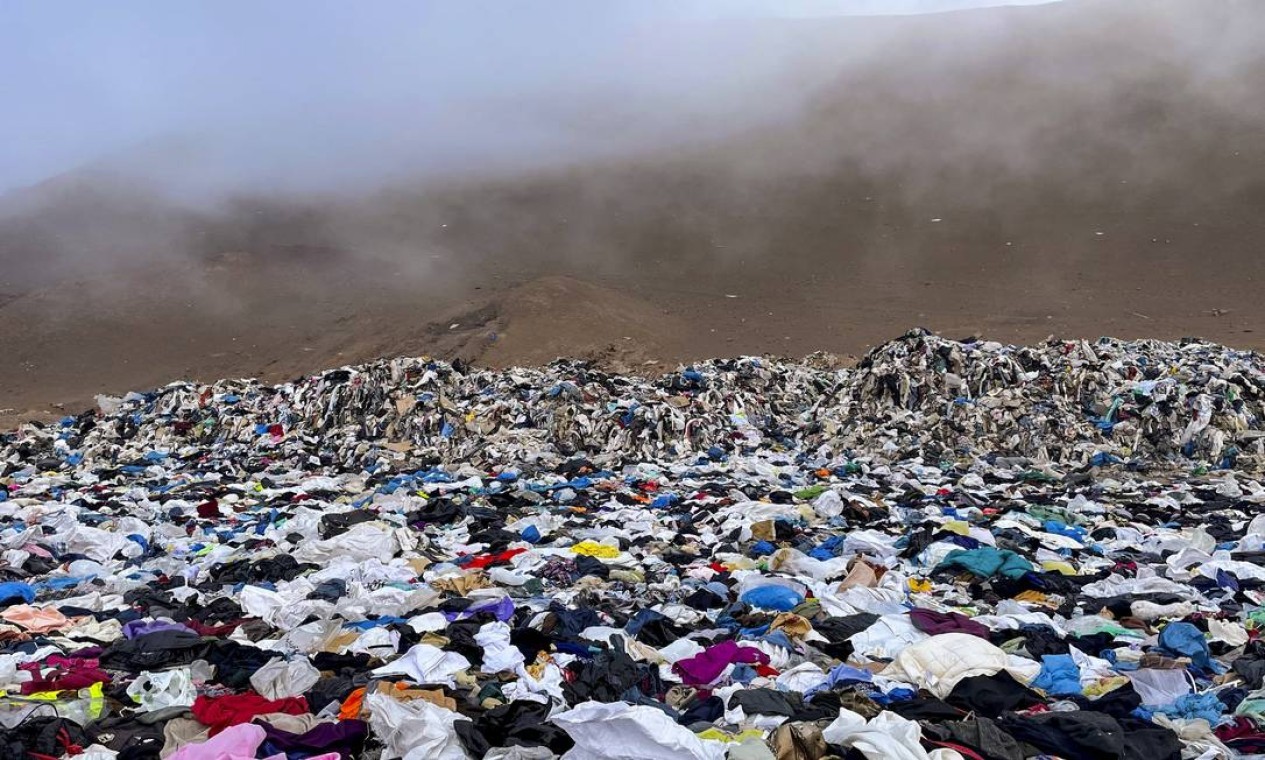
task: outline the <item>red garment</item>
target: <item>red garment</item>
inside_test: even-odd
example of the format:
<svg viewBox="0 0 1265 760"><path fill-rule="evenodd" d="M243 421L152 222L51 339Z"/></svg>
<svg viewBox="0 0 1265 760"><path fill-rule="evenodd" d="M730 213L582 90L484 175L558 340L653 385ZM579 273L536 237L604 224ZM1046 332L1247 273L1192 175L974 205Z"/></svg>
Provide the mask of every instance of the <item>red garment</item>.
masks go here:
<svg viewBox="0 0 1265 760"><path fill-rule="evenodd" d="M517 548L500 553L475 556L472 560L461 566L464 568L470 568L479 569L486 568L495 564L506 564L514 557L527 551L525 548Z"/></svg>
<svg viewBox="0 0 1265 760"><path fill-rule="evenodd" d="M309 713L309 705L304 697L285 698L277 700L269 700L254 692L246 692L241 694L216 697L198 696L191 709L193 715L198 721L211 728L210 735L214 736L224 729L232 726L251 722L255 716L271 713L283 713L291 715L300 715Z"/></svg>
<svg viewBox="0 0 1265 760"><path fill-rule="evenodd" d="M181 624L203 637L224 637L230 634L246 621L246 619L242 619L225 623L220 625L212 625L192 619L190 619Z"/></svg>

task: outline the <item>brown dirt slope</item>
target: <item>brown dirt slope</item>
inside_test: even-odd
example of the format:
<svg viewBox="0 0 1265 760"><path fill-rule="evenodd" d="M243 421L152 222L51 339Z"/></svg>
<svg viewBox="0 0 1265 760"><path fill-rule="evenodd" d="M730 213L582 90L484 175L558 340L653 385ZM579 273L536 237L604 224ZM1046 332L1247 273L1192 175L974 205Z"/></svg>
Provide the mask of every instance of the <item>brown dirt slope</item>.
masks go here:
<svg viewBox="0 0 1265 760"><path fill-rule="evenodd" d="M560 164L545 170L401 183L361 197L235 197L213 208L189 208L100 172L61 178L0 204L0 407L8 417L183 377L260 376L279 378L387 353L462 356L497 365L544 362L558 354L602 356L619 365L745 353L858 353L917 324L957 337L973 333L1007 341L1039 341L1048 336L1203 337L1238 346L1265 349L1265 214L1265 3L1253 0L1069 0L1058 4L913 18L769 23L731 32L732 55L759 48L796 50L785 87L804 89L801 106L720 139L698 139L609 160Z"/></svg>

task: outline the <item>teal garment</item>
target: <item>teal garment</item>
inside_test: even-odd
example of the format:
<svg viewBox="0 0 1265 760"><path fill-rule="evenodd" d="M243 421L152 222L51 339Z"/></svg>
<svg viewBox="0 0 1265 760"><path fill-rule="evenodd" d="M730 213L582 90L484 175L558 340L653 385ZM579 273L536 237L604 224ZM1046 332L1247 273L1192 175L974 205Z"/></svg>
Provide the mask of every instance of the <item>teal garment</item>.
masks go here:
<svg viewBox="0 0 1265 760"><path fill-rule="evenodd" d="M1246 699L1237 706L1234 713L1237 716L1244 716L1258 722L1265 721L1265 698L1253 698Z"/></svg>
<svg viewBox="0 0 1265 760"><path fill-rule="evenodd" d="M976 549L952 551L937 567L937 571L945 569L970 572L978 577L989 578L999 575L1011 579L1016 579L1034 570L1034 566L1026 559L1012 551L986 547Z"/></svg>

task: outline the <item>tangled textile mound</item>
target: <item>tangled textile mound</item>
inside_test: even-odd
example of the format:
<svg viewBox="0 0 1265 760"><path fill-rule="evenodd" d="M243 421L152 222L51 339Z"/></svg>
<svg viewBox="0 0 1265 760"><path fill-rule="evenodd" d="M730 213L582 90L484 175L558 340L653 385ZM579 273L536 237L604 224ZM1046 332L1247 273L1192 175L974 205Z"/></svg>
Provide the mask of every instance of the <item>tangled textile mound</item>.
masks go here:
<svg viewBox="0 0 1265 760"><path fill-rule="evenodd" d="M854 369L832 369L818 356L798 363L768 359L712 360L654 380L605 374L584 363L560 361L544 369L479 370L422 359L395 359L335 370L274 387L254 381L222 381L209 386L175 382L155 392L101 399L103 417L87 414L44 433L32 428L7 444L42 452L41 467L137 465L156 454L229 457L247 464L308 454L345 468L381 466L407 456L436 463L490 464L507 459L555 462L581 452L603 465L650 459L682 459L774 444L789 449L865 453L890 461L914 458L951 462L983 456L1023 457L1069 467L1129 462L1136 466L1188 464L1256 471L1265 460L1265 366L1257 354L1200 342L1053 341L1037 348L951 341L918 330L874 350Z"/></svg>
<svg viewBox="0 0 1265 760"><path fill-rule="evenodd" d="M821 416L835 419L845 444L860 448L877 433L886 449L904 455L911 451L940 453L941 448L985 454L1020 455L1066 463L1100 462L1108 456L1163 461L1198 458L1222 467L1234 466L1245 453L1259 466L1265 433L1265 365L1258 354L1198 341L1051 341L1040 347L1014 347L992 342L955 342L916 330L871 352L842 385L849 400Z"/></svg>
<svg viewBox="0 0 1265 760"><path fill-rule="evenodd" d="M1226 758L1265 752L1265 488L1248 467L1259 455L1258 358L1202 343L1057 343L1027 350L913 333L874 352L855 370L753 359L703 364L654 381L605 375L577 363L495 374L414 359L379 362L273 387L251 382L172 385L154 393L102 400L103 411L6 435L0 454L0 737L5 757L149 760L522 758L936 758Z"/></svg>

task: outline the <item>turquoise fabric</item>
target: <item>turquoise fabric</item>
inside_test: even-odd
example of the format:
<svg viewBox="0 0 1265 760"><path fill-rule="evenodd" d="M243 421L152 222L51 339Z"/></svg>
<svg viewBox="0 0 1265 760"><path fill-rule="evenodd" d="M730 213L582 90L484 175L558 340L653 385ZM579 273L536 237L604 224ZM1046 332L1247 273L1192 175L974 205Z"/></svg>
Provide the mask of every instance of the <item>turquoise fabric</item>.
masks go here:
<svg viewBox="0 0 1265 760"><path fill-rule="evenodd" d="M989 578L999 575L1011 579L1016 579L1035 569L1033 565L1025 558L1009 550L999 550L989 546L976 549L966 550L959 549L952 552L937 566L936 570L948 569L970 572L978 577Z"/></svg>

